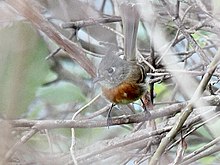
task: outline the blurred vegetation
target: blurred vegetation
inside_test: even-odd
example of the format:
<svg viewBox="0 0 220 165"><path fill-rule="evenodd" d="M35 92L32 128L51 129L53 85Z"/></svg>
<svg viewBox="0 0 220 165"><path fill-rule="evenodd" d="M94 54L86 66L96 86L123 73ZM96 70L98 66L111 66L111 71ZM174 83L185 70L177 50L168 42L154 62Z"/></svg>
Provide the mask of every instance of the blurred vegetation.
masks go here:
<svg viewBox="0 0 220 165"><path fill-rule="evenodd" d="M50 119L71 120L74 113L101 92L99 85L93 83L92 79L79 64L68 56L65 52L61 50L50 59L46 60L46 58L49 54L54 52L59 45L57 45L34 26L26 20L18 20L0 28L0 115L1 119L26 119L43 120ZM15 158L19 158L20 164L24 163L43 164L62 164L57 160L64 157L70 159L69 150L71 143L71 132L70 128L60 128L51 130L43 130L32 137L16 152ZM99 9L103 6L102 14L112 14L114 10L118 14L117 7L115 10L114 1L90 1L87 3L80 1L71 2L53 1L47 1L41 0L39 3L43 9L49 12L41 14L48 18L47 13L51 14L48 19L57 29L61 33L67 37L74 31L72 30L64 30L57 26L61 22L66 22L87 19L94 15L94 19L102 16ZM102 142L104 146L110 145L104 140L110 140L116 137L121 137L132 134L135 124L100 128L76 128L77 147L76 147L78 156L82 153L87 151L86 147L94 145ZM96 44L89 39L111 43L115 43L117 39L116 35L102 27L98 26L96 27L92 26L77 30L77 36L73 37L73 41L77 43L83 48L90 51L86 54L93 63L97 67L100 60L98 56L103 57L106 48ZM164 107L173 103L180 103L189 99L179 90L173 92L178 86L174 81L170 81L169 77L154 84L155 108ZM219 128L219 121L214 120L205 127L201 127L191 136L187 139L188 147L186 152L190 153L210 142L215 137L220 136ZM10 147L18 141L27 133L29 128L21 130L12 128L8 125L1 125L2 135L0 139L1 157L4 157ZM213 36L216 37L212 32L201 29L191 35L201 48L214 44L213 49L205 50L207 54L213 57L217 50L217 39L212 41ZM143 50L144 57L148 57L151 50L149 42L149 33L144 26L140 23L138 35L138 42L140 50ZM84 119L105 106L109 103L104 98L100 97L94 103L89 106L81 113L77 119ZM169 39L173 39L177 29L172 20L163 19L164 10L160 12L162 19L158 19L160 25L166 27L165 31ZM143 110L140 105L140 100L134 103L135 112L126 106L118 107L114 109L113 116L125 115L139 113ZM219 161L219 152L214 155L204 157L194 164L213 164ZM174 50L193 51L193 46L184 40L173 47ZM192 70L199 60L198 54L194 54L189 61L183 61L181 64ZM175 114L172 116L166 116L157 120L159 127L164 124L162 127L175 122L172 118ZM213 14L219 12L219 1L212 1ZM217 92L219 87L218 80L212 79L214 91ZM95 118L97 119L105 119L107 113L105 112ZM175 158L175 148L171 151L171 156L167 154L169 159ZM199 67L196 71L205 71L208 65ZM139 156L135 157L135 159L147 154L141 151ZM158 144L156 141L151 150L154 151ZM115 152L127 153L127 150L116 150ZM130 158L126 164L133 162L133 158L128 154ZM135 148L131 154L135 155L139 149ZM40 158L46 158L52 156L49 162ZM202 76L198 76L194 79L199 82ZM177 56L180 60L186 57L188 54L185 56ZM114 24L110 24L110 28L116 28ZM111 164L118 164L119 159L115 162L111 162ZM92 153L92 149L88 148L88 153ZM185 5L190 5L184 1L181 1ZM192 12L192 20L196 14ZM96 53L93 57L91 52ZM154 2L157 7L158 2ZM11 162L17 162L12 159ZM211 7L207 4L207 8ZM158 51L154 54L158 55ZM74 9L70 10L72 6Z"/></svg>
<svg viewBox="0 0 220 165"><path fill-rule="evenodd" d="M1 93L0 106L1 114L6 118L18 118L22 116L22 114L27 114L30 104L35 100L36 96L36 92L39 88L44 83L46 78L50 72L48 63L44 60L48 53L47 45L37 31L33 28L32 24L19 22L15 23L9 27L3 28L0 31L0 35L1 63L0 68L1 72L0 77L0 89Z"/></svg>

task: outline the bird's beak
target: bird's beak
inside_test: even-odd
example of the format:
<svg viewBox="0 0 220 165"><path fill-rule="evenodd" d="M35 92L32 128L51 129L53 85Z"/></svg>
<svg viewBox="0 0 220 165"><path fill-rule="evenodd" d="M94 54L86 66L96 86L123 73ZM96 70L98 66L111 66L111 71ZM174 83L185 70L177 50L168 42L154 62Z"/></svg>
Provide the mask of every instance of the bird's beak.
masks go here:
<svg viewBox="0 0 220 165"><path fill-rule="evenodd" d="M104 77L101 77L97 76L97 77L93 79L93 82L94 84L103 80L104 80Z"/></svg>

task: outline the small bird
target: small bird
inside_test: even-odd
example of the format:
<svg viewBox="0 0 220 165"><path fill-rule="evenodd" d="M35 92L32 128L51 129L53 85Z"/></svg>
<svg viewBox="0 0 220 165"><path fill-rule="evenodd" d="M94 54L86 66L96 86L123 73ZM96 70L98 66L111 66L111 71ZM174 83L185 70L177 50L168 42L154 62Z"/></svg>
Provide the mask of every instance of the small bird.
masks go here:
<svg viewBox="0 0 220 165"><path fill-rule="evenodd" d="M109 54L104 57L99 66L98 71L98 78L102 86L103 95L111 102L115 104L126 104L131 103L139 99L146 92L147 88L145 80L146 76L144 67L141 65L133 62L129 62L121 59L121 58L117 56L112 54Z"/></svg>
<svg viewBox="0 0 220 165"><path fill-rule="evenodd" d="M106 55L102 60L98 68L98 75L96 79L97 80L99 81L102 87L102 91L107 100L109 100L112 104L111 108L109 109L107 117L108 121L107 122L109 126L110 114L112 109L114 105L121 104L128 104L140 99L144 105L143 101L141 98L145 93L147 90L147 85L145 80L146 78L146 73L145 68L141 65L134 62L126 61L117 56L112 52L111 53ZM144 107L145 112L148 112L145 106Z"/></svg>
<svg viewBox="0 0 220 165"><path fill-rule="evenodd" d="M136 45L137 35L139 20L139 14L135 4L125 2L121 4L120 8L122 19L124 34L124 60L115 54L118 54L111 49L110 49L105 56L101 61L98 68L98 72L96 80L100 82L102 89L103 94L106 98L108 100L112 103L112 105L108 112L107 119L107 123L109 126L109 120L111 116L111 111L114 105L119 104L126 104L131 103L139 99L141 99L142 103L145 104L141 98L145 93L147 90L147 85L145 80L147 71L146 68L139 64L136 60ZM144 110L149 113L146 109L145 105Z"/></svg>

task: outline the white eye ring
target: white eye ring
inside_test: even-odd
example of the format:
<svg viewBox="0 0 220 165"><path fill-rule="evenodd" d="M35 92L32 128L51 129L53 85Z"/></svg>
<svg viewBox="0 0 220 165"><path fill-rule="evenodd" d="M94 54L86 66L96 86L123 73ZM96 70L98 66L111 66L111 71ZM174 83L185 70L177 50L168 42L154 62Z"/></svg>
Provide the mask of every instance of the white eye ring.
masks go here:
<svg viewBox="0 0 220 165"><path fill-rule="evenodd" d="M111 74L114 72L115 72L115 67L111 67L107 69L108 73Z"/></svg>

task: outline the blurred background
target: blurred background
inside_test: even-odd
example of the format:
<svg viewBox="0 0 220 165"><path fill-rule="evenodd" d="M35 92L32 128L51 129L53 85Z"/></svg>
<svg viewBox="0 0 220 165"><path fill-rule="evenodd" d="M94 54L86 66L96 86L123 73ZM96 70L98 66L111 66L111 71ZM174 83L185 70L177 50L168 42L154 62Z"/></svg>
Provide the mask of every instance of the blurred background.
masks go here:
<svg viewBox="0 0 220 165"><path fill-rule="evenodd" d="M21 142L33 128L27 126L14 126L4 121L21 119L34 120L70 120L77 111L95 98L97 99L90 104L75 118L80 121L86 119L105 120L110 103L100 96L101 91L99 84L94 84L93 80L95 76L91 70L90 74L85 66L67 52L61 49L66 46L58 43L49 35L31 18L27 18L21 11L28 7L21 4L26 3L37 12L46 22L54 27L60 36L64 36L77 45L79 49L91 63L91 67L96 70L101 59L106 53L108 47L115 46L119 53L123 55L123 27L120 17L119 7L122 2L114 0L46 0L15 2L9 1L0 1L0 120L1 124L0 147L0 155L2 162L10 164L73 164L74 159L70 153L73 135L70 128L43 129L38 131L25 141ZM142 1L133 1L138 5L141 17L138 32L138 49L141 55L140 62L149 61L155 68L148 77L152 80L148 88L153 104L148 105L148 109L153 110L162 109L172 105L182 105L188 101L198 85L217 51L219 46L219 34L220 30L219 17L220 2L216 0L209 1L199 0L187 0L183 1L171 0L165 4L159 1L152 1L146 4ZM156 149L166 131L141 139L137 138L145 132L135 133L141 130L147 132L158 130L174 124L179 114L177 110L171 115L161 117L141 125L137 124L120 125L116 126L91 128L78 128L74 130L76 141L74 148L77 164L147 164L148 160ZM214 103L197 108L190 119L194 119L205 112L204 116L186 126L177 138L173 139L173 143L188 133L180 150L176 145L167 149L167 153L163 155L162 164L168 164L174 161L178 151L184 150L182 157L182 164L189 159L184 159L186 155L211 142L219 136L218 105L218 100ZM113 116L117 116L141 113L143 110L139 101L129 106L116 106L113 110ZM217 68L203 96L219 96L219 68ZM193 160L193 164L217 164L219 160L218 148L208 154L203 155L198 159ZM174 55L171 60L163 60L161 53ZM66 27L68 22L82 21L78 26ZM97 23L98 18L111 18L111 22ZM185 33L181 32L178 20L183 24ZM161 39L156 38L160 33L157 27L162 31ZM188 87L184 87L178 82L183 81ZM206 112L210 112L212 117L206 116ZM17 2L22 5L15 7ZM85 25L87 20L91 25ZM180 14L175 20L176 13ZM19 143L19 147L12 147ZM180 75L180 80L175 74ZM178 68L172 68L177 64Z"/></svg>

